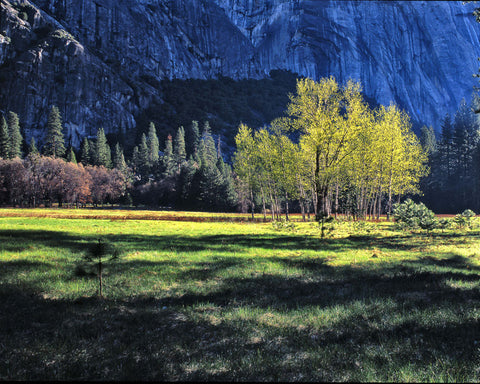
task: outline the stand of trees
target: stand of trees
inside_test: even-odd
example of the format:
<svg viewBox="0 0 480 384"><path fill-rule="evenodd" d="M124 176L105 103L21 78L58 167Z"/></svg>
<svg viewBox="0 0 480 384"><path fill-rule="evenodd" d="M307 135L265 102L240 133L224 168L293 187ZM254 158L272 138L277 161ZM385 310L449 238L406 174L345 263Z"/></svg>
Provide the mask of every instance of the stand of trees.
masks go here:
<svg viewBox="0 0 480 384"><path fill-rule="evenodd" d="M33 139L24 147L18 116L12 112L0 118L0 204L24 206L76 205L112 203L120 203L191 210L223 211L246 210L268 214L274 219L285 213L287 220L290 211L300 211L304 218L314 213L318 220L339 213L357 217L377 217L383 213L391 214L393 203L405 195L424 195L421 199L436 212L453 213L467 209L480 210L480 144L479 127L472 108L464 101L453 118L445 116L438 139L432 127L422 127L420 140L413 134L408 116L394 105L371 108L363 98L359 83L351 82L342 87L331 77L316 82L310 79L298 79L296 95L291 95L286 117L274 119L269 126L254 131L243 123L239 126L233 163L234 171L223 159L221 137L212 135L208 120L201 129L196 120L186 129L182 126L162 144L158 140L156 126L151 122L146 133L142 134L127 159L119 142L111 148L103 129L98 129L96 138L84 138L78 152L65 144L61 116L57 108L53 106L48 117L47 132L40 149Z"/></svg>
<svg viewBox="0 0 480 384"><path fill-rule="evenodd" d="M241 181L242 194L254 213L256 200L260 197L264 216L268 205L273 217L280 212L282 200L288 220L289 202L296 199L304 216L312 206L318 219L322 219L333 213L345 213L355 217L378 216L384 211L391 213L393 200L403 195L420 193L418 187L420 179L427 174L427 155L412 131L408 116L393 105L372 110L362 98L359 84L350 81L345 87L340 87L332 77L315 82L309 78L297 81L297 94L291 97L287 117L274 120L269 129L264 128L254 132L245 125L241 125L236 138L237 150L234 156L234 168ZM292 140L294 133L298 140Z"/></svg>
<svg viewBox="0 0 480 384"><path fill-rule="evenodd" d="M18 116L10 111L7 118L0 118L0 204L27 206L50 205L54 202L79 206L89 203L98 204L118 202L198 210L221 211L231 211L237 208L237 197L231 167L223 161L220 136L215 144L208 121L204 124L203 131L200 135L198 122L193 121L189 132L191 145L187 148L184 127L179 127L174 140L169 135L162 154L154 123L150 123L148 135L143 134L138 145L134 147L131 158L126 161L123 150L117 142L112 151L102 128L98 129L96 138L82 140L77 164L77 155L71 146L66 148L60 112L57 107L53 106L48 117L46 137L40 154L33 137L29 144L27 154L22 161L22 139Z"/></svg>
<svg viewBox="0 0 480 384"><path fill-rule="evenodd" d="M425 151L429 153L429 164L432 173L422 181L422 189L425 195L422 200L432 209L437 212L450 213L460 212L470 208L476 212L480 211L480 137L478 119L474 112L475 107L469 105L463 99L460 106L453 119L447 113L441 125L441 132L437 139L432 127L422 127L421 140Z"/></svg>

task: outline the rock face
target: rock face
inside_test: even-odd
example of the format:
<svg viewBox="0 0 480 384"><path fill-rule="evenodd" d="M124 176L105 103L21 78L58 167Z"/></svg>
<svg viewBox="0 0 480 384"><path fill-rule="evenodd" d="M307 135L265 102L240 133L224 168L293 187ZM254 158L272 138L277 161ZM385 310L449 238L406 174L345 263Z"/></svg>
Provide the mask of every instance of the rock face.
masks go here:
<svg viewBox="0 0 480 384"><path fill-rule="evenodd" d="M236 78L262 78L273 69L287 69L315 79L333 74L341 83L350 78L361 81L367 95L383 104L394 101L407 110L416 122L437 125L446 112L454 113L462 97L469 99L476 81L472 77L478 66L480 26L471 15L474 5L457 2L438 2L262 0L0 0L0 109L18 112L28 137L34 135L41 140L50 104L57 104L62 112L72 143L77 146L83 136L93 134L102 126L107 132L130 131L136 126L135 116L152 102L162 100L160 80L176 78L211 78L220 75Z"/></svg>

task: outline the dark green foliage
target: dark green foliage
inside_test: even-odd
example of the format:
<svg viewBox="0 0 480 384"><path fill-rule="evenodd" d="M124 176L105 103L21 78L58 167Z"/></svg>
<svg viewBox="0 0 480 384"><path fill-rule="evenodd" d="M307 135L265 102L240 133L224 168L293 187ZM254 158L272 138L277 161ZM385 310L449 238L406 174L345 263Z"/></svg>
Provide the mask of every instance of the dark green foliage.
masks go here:
<svg viewBox="0 0 480 384"><path fill-rule="evenodd" d="M112 243L108 242L101 238L99 238L95 243L91 244L87 253L83 258L84 261L95 267L96 271L95 273L97 277L98 281L98 295L103 298L103 288L104 284L103 279L103 274L106 263L118 260L120 256L120 252L118 248L113 245ZM84 270L82 266L78 267L77 265L77 275L82 273L80 272Z"/></svg>
<svg viewBox="0 0 480 384"><path fill-rule="evenodd" d="M65 147L63 131L60 112L58 108L54 105L52 107L48 117L47 126L47 134L43 148L43 154L46 156L59 157L63 157L65 154Z"/></svg>
<svg viewBox="0 0 480 384"><path fill-rule="evenodd" d="M167 176L172 176L175 172L175 161L173 153L173 147L172 138L170 134L165 142L165 149L164 154L162 160L164 170L164 174Z"/></svg>
<svg viewBox="0 0 480 384"><path fill-rule="evenodd" d="M198 122L198 121L193 120L191 124L189 139L189 143L190 153L194 154L198 152L199 142L200 138L200 134Z"/></svg>
<svg viewBox="0 0 480 384"><path fill-rule="evenodd" d="M91 157L91 151L90 144L89 140L85 137L82 142L81 144L80 155L80 160L83 165L90 165L93 163Z"/></svg>
<svg viewBox="0 0 480 384"><path fill-rule="evenodd" d="M429 230L436 228L438 222L435 217L435 214L422 203L418 204L414 203L411 199L407 199L406 201L400 204L395 204L393 213L396 223L398 223L400 227L405 228L414 229L419 228Z"/></svg>
<svg viewBox="0 0 480 384"><path fill-rule="evenodd" d="M159 141L157 136L156 129L154 123L151 122L149 126L148 141L148 163L149 167L153 167L158 162L159 158ZM141 146L140 149L142 149Z"/></svg>
<svg viewBox="0 0 480 384"><path fill-rule="evenodd" d="M181 165L186 159L185 137L185 134L183 126L182 126L178 128L177 134L175 138L174 153L174 160L179 170L181 166Z"/></svg>
<svg viewBox="0 0 480 384"><path fill-rule="evenodd" d="M145 134L142 134L139 146L138 145L139 167L139 172L144 176L146 176L149 172L151 168L151 165L149 159L150 154L146 136Z"/></svg>
<svg viewBox="0 0 480 384"><path fill-rule="evenodd" d="M28 154L31 155L38 155L39 153L38 149L37 149L35 140L33 136L32 135L28 149Z"/></svg>
<svg viewBox="0 0 480 384"><path fill-rule="evenodd" d="M215 165L217 161L217 153L214 140L211 131L210 126L208 120L204 124L204 129L200 140L199 149L199 159L202 164L207 164L211 166Z"/></svg>
<svg viewBox="0 0 480 384"><path fill-rule="evenodd" d="M470 228L471 226L471 219L476 216L475 212L469 209L468 209L459 214L456 215L453 220L456 225L461 228L466 228L464 227Z"/></svg>
<svg viewBox="0 0 480 384"><path fill-rule="evenodd" d="M9 136L9 158L22 157L22 143L23 139L20 131L20 127L18 115L16 113L9 111L7 117L7 121Z"/></svg>
<svg viewBox="0 0 480 384"><path fill-rule="evenodd" d="M111 151L106 139L105 133L103 129L104 128L100 128L97 133L97 139L95 145L95 165L100 166L104 166L108 168L112 168L111 155Z"/></svg>
<svg viewBox="0 0 480 384"><path fill-rule="evenodd" d="M6 121L3 115L0 119L0 157L4 159L9 158L9 137L8 126Z"/></svg>
<svg viewBox="0 0 480 384"><path fill-rule="evenodd" d="M71 146L67 152L67 154L66 158L67 162L71 162L72 163L77 164L76 156L74 151L72 147Z"/></svg>
<svg viewBox="0 0 480 384"><path fill-rule="evenodd" d="M125 160L123 151L121 148L119 143L117 143L114 148L113 155L113 166L114 168L119 170L124 174L126 174L128 168Z"/></svg>
<svg viewBox="0 0 480 384"><path fill-rule="evenodd" d="M479 124L471 108L463 99L452 124L450 117L446 116L442 124L440 137L436 146L436 150L430 153L429 166L431 170L431 174L423 180L421 186L425 196L422 200L435 211L442 213L452 213L465 210L470 207L476 210L480 209L480 143L478 133Z"/></svg>
<svg viewBox="0 0 480 384"><path fill-rule="evenodd" d="M132 153L131 163L132 169L134 173L137 173L140 167L140 159L138 146L135 146Z"/></svg>

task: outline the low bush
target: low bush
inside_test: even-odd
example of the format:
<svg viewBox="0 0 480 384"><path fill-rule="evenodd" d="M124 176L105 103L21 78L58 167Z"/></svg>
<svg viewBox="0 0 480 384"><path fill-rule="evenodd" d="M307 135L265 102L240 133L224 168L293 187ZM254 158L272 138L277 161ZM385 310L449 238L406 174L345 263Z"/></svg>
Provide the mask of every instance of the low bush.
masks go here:
<svg viewBox="0 0 480 384"><path fill-rule="evenodd" d="M407 199L406 201L400 204L395 204L393 214L398 228L405 229L415 229L419 228L427 230L432 230L438 226L438 222L433 211L429 210L423 203L416 204L411 199Z"/></svg>
<svg viewBox="0 0 480 384"><path fill-rule="evenodd" d="M472 220L471 219L476 215L472 210L468 209L467 209L461 213L456 215L453 220L457 227L462 228L471 228L472 224Z"/></svg>

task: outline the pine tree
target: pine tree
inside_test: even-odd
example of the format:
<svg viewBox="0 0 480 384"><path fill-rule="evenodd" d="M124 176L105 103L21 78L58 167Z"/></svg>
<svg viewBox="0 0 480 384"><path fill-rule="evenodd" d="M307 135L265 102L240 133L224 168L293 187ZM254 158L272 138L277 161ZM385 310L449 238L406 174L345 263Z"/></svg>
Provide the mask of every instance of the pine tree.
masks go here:
<svg viewBox="0 0 480 384"><path fill-rule="evenodd" d="M100 128L97 133L97 140L95 146L95 164L98 166L104 166L110 169L112 165L111 158L111 151L106 139L105 133L103 128Z"/></svg>
<svg viewBox="0 0 480 384"><path fill-rule="evenodd" d="M159 141L156 133L156 129L154 124L155 123L151 122L149 127L148 140L148 163L150 167L152 167L158 162L159 158Z"/></svg>
<svg viewBox="0 0 480 384"><path fill-rule="evenodd" d="M48 117L47 126L47 135L43 149L43 154L47 156L58 157L63 157L65 154L65 146L64 139L61 117L58 107L52 106L50 113Z"/></svg>
<svg viewBox="0 0 480 384"><path fill-rule="evenodd" d="M113 163L113 167L118 170L123 173L121 174L126 174L127 170L127 165L125 161L123 150L121 148L119 143L117 142L114 148Z"/></svg>
<svg viewBox="0 0 480 384"><path fill-rule="evenodd" d="M9 145L9 137L8 126L6 121L4 117L2 116L0 120L0 158L4 159L9 158L9 152L10 154Z"/></svg>
<svg viewBox="0 0 480 384"><path fill-rule="evenodd" d="M211 165L216 165L217 153L214 140L211 133L210 126L208 122L205 122L201 140L199 146L199 156L201 163L205 162Z"/></svg>
<svg viewBox="0 0 480 384"><path fill-rule="evenodd" d="M140 168L140 158L138 145L133 148L131 163L134 173L138 173Z"/></svg>
<svg viewBox="0 0 480 384"><path fill-rule="evenodd" d="M32 135L28 149L28 154L31 155L38 155L39 153L38 149L37 149L34 137Z"/></svg>
<svg viewBox="0 0 480 384"><path fill-rule="evenodd" d="M72 147L70 146L68 150L67 149L67 154L66 158L67 162L71 162L72 163L77 164L77 162L75 152L74 152Z"/></svg>
<svg viewBox="0 0 480 384"><path fill-rule="evenodd" d="M16 113L10 111L8 114L7 120L9 135L9 158L22 157L22 151L21 151L23 139L20 130L20 126L18 116Z"/></svg>
<svg viewBox="0 0 480 384"><path fill-rule="evenodd" d="M92 165L92 160L90 154L91 152L89 140L85 137L82 142L81 145L81 155L80 159L82 164L85 165Z"/></svg>
<svg viewBox="0 0 480 384"><path fill-rule="evenodd" d="M165 148L164 155L162 160L164 169L164 173L166 176L170 176L174 175L175 171L175 162L173 154L173 150L172 137L171 135L168 135L167 139L165 142Z"/></svg>
<svg viewBox="0 0 480 384"><path fill-rule="evenodd" d="M175 162L179 171L182 164L186 159L185 138L185 134L183 126L180 126L178 129L177 134L175 138L174 155Z"/></svg>
<svg viewBox="0 0 480 384"><path fill-rule="evenodd" d="M142 175L147 175L149 172L151 168L149 158L149 154L150 156L147 140L146 135L143 133L141 137L140 143L138 147L139 154L140 166L139 170Z"/></svg>
<svg viewBox="0 0 480 384"><path fill-rule="evenodd" d="M190 153L194 155L197 153L199 148L200 134L199 128L198 121L192 121L190 137Z"/></svg>

